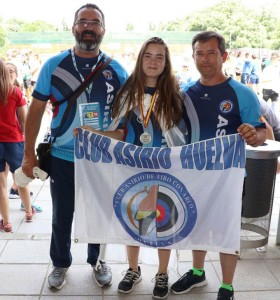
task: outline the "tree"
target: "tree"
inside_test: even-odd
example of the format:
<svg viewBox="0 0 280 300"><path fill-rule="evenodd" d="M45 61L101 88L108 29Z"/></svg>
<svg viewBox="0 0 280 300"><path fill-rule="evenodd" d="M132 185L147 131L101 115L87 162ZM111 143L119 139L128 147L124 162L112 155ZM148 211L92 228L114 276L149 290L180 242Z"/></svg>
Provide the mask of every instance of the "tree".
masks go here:
<svg viewBox="0 0 280 300"><path fill-rule="evenodd" d="M14 32L20 32L22 27L26 22L22 20L14 18L7 20L5 26L7 31Z"/></svg>
<svg viewBox="0 0 280 300"><path fill-rule="evenodd" d="M278 49L279 51L280 47L280 22L278 22L275 27L275 31L276 33L274 38L272 39L271 44L271 49Z"/></svg>
<svg viewBox="0 0 280 300"><path fill-rule="evenodd" d="M4 47L5 43L5 33L3 29L1 27L0 30L0 48Z"/></svg>
<svg viewBox="0 0 280 300"><path fill-rule="evenodd" d="M223 0L215 5L196 12L180 20L178 19L165 23L161 23L158 28L159 30L176 31L199 31L212 30L221 33L226 39L228 48L242 48L246 47L255 48L266 48L279 49L280 38L280 34L279 30L280 26L280 21L273 11L267 10L257 11L241 5L239 1L229 0Z"/></svg>
<svg viewBox="0 0 280 300"><path fill-rule="evenodd" d="M163 21L158 27L158 31L186 31L186 23L184 19L178 19L178 18L172 21L169 21L165 23Z"/></svg>
<svg viewBox="0 0 280 300"><path fill-rule="evenodd" d="M2 23L2 19L0 16L0 57L4 56L6 41L6 34L4 29L3 28Z"/></svg>
<svg viewBox="0 0 280 300"><path fill-rule="evenodd" d="M24 32L39 32L37 31L45 32L58 31L58 29L55 25L44 22L46 21L41 21L40 20L29 23L25 23L21 28L21 31Z"/></svg>
<svg viewBox="0 0 280 300"><path fill-rule="evenodd" d="M54 25L53 24L38 20L39 21L29 22L31 23L18 19L15 18L7 20L5 26L7 31L12 32L39 32L56 31L59 29Z"/></svg>
<svg viewBox="0 0 280 300"><path fill-rule="evenodd" d="M126 31L134 31L134 25L132 23L128 23L126 26Z"/></svg>

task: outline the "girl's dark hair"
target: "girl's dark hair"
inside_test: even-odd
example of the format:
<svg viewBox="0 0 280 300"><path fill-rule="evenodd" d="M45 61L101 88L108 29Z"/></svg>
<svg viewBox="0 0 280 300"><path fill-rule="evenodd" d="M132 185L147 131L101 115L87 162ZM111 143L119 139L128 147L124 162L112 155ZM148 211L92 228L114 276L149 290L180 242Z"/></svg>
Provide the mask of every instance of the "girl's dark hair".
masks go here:
<svg viewBox="0 0 280 300"><path fill-rule="evenodd" d="M75 12L73 26L76 22L78 17L78 13L81 12L79 11L85 8L90 8L98 10L100 13L101 14L104 27L105 27L105 18L104 14L100 8L96 5L91 3L88 3L82 6Z"/></svg>
<svg viewBox="0 0 280 300"><path fill-rule="evenodd" d="M164 120L164 125L166 129L169 129L175 125L178 124L182 116L183 108L183 104L178 82L173 72L169 50L165 42L160 37L153 37L146 41L142 46L138 55L134 70L118 93L113 106L112 117L114 118L118 118L121 111L126 108L125 118L127 118L129 111L136 107L142 105L143 98L146 86L146 78L142 67L144 55L149 44L163 45L165 52L165 66L163 72L159 77L157 83L158 98L155 104L153 111L157 120L159 121Z"/></svg>

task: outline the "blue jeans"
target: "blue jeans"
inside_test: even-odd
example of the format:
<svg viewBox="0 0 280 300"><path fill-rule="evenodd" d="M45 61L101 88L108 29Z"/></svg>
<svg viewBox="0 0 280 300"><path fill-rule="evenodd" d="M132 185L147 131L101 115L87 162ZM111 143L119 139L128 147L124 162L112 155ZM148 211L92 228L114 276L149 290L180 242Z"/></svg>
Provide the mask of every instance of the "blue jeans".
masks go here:
<svg viewBox="0 0 280 300"><path fill-rule="evenodd" d="M250 74L246 73L242 73L241 76L241 83L246 84L250 83L249 82L250 76Z"/></svg>
<svg viewBox="0 0 280 300"><path fill-rule="evenodd" d="M72 262L72 257L70 249L71 247L71 234L74 211L74 199L75 195L74 176L74 163L57 158L52 156L51 162L50 183L53 210L52 221L52 234L51 239L50 254L54 267L66 268L70 266ZM88 244L88 255L87 262L92 265L96 265L99 254L100 244Z"/></svg>

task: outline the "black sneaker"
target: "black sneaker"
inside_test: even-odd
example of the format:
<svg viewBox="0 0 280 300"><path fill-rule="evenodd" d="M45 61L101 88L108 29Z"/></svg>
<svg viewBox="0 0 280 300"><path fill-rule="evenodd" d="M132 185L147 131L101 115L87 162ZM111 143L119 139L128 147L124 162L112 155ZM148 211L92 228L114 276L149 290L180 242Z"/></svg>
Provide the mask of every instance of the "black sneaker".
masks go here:
<svg viewBox="0 0 280 300"><path fill-rule="evenodd" d="M234 291L232 291L222 288L220 288L218 292L217 300L234 300Z"/></svg>
<svg viewBox="0 0 280 300"><path fill-rule="evenodd" d="M152 296L157 299L166 299L169 293L168 284L168 275L166 274L160 273L162 274L156 274L155 279L155 285Z"/></svg>
<svg viewBox="0 0 280 300"><path fill-rule="evenodd" d="M186 273L171 286L171 291L175 294L182 294L186 293L195 287L201 287L207 284L207 281L205 275L205 271L202 272L204 273L200 276L196 275L193 274L193 270L190 270Z"/></svg>
<svg viewBox="0 0 280 300"><path fill-rule="evenodd" d="M16 190L12 188L11 188L9 192L9 199L19 199L20 197L18 191L19 190ZM33 197L33 193L34 192L30 191L30 197Z"/></svg>
<svg viewBox="0 0 280 300"><path fill-rule="evenodd" d="M18 191L13 189L12 187L9 192L9 199L19 199L20 197Z"/></svg>
<svg viewBox="0 0 280 300"><path fill-rule="evenodd" d="M118 288L118 292L125 293L130 293L133 289L135 284L141 281L141 270L139 266L138 267L138 272L136 271L134 271L130 268L127 270L125 275L122 281L119 283Z"/></svg>

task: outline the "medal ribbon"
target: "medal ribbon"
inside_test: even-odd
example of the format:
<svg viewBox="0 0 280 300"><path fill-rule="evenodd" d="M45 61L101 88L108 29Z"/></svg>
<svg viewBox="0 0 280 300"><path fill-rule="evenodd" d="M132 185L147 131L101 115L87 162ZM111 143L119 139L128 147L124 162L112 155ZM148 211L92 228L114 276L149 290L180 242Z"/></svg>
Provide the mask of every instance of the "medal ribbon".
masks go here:
<svg viewBox="0 0 280 300"><path fill-rule="evenodd" d="M145 128L149 125L148 124L151 114L152 110L153 109L157 94L157 90L156 90L152 97L151 101L150 106L147 112L146 117L144 117L143 102L142 105L140 107L142 119L143 119L143 124Z"/></svg>
<svg viewBox="0 0 280 300"><path fill-rule="evenodd" d="M75 69L78 73L83 83L84 79L85 80L83 76L79 71L77 65L75 57L74 49L71 49L71 53L73 64ZM96 64L92 66L91 72L95 69L103 55L103 53L101 52L98 57ZM92 82L86 89L86 91L88 94L88 96L90 96L93 84Z"/></svg>

